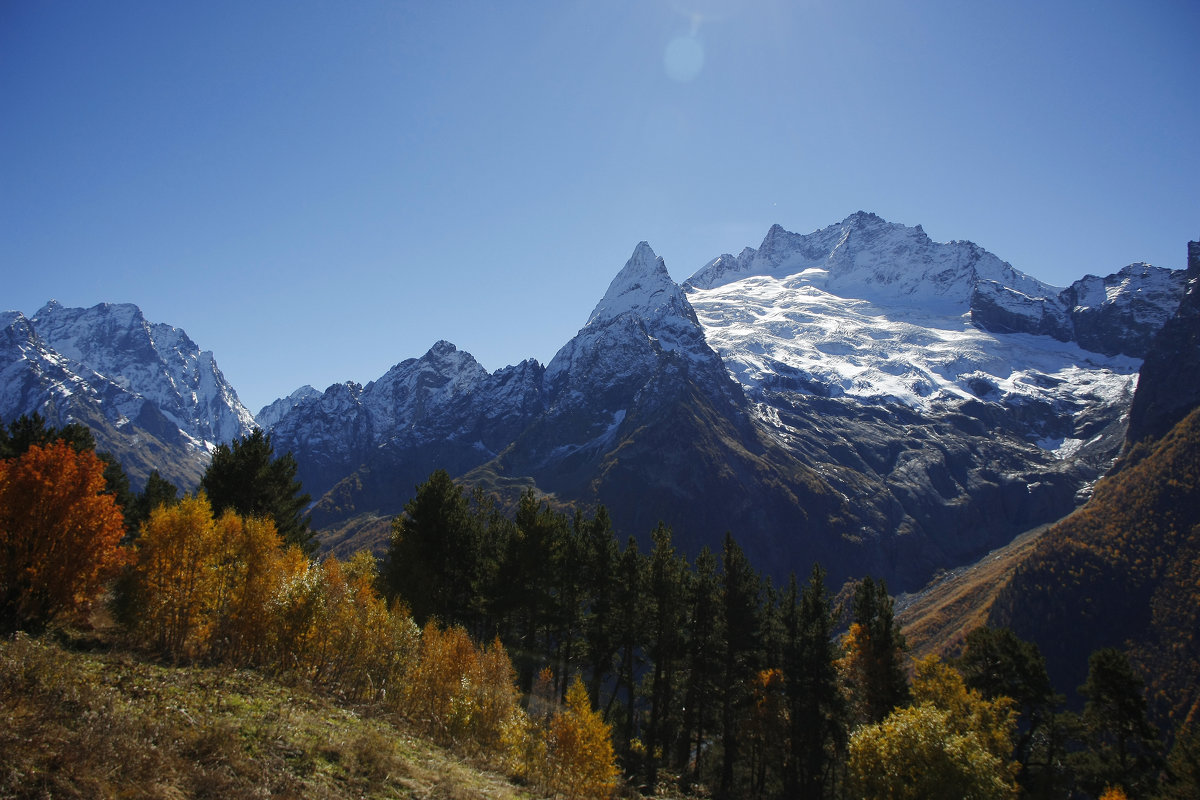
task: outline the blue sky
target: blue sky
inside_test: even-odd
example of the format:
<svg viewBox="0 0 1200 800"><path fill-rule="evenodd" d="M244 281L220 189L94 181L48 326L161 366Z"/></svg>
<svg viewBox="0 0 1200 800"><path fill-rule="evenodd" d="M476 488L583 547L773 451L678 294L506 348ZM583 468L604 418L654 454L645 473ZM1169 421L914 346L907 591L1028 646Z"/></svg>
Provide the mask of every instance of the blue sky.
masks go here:
<svg viewBox="0 0 1200 800"><path fill-rule="evenodd" d="M68 305L134 301L151 320L178 325L215 358L251 411L301 385L370 380L443 338L472 353L489 371L531 356L545 363L579 328L639 240L648 240L679 282L716 255L758 245L772 223L805 234L862 209L927 231L935 240L970 239L1039 279L1059 285L1141 261L1182 269L1188 240L1200 238L1199 5L1194 0L1131 2L816 0L562 0L505 3L408 0L192 3L28 1L0 2L0 307L32 314L50 297Z"/></svg>

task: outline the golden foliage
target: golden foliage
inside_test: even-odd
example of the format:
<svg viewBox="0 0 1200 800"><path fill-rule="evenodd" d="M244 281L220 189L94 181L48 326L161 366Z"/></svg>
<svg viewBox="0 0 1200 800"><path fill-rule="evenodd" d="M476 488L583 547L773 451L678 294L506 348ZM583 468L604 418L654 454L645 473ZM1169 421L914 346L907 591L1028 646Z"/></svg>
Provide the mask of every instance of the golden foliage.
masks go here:
<svg viewBox="0 0 1200 800"><path fill-rule="evenodd" d="M587 691L577 675L568 690L565 707L550 718L548 729L545 768L542 778L545 788L555 796L583 800L609 798L616 787L617 774L610 727L599 712L592 709Z"/></svg>
<svg viewBox="0 0 1200 800"><path fill-rule="evenodd" d="M92 601L104 583L126 561L127 551L119 545L124 532L122 513L111 495L105 494L104 463L91 451L79 452L61 440L42 447L35 445L15 459L0 460L0 628L44 625L60 614L74 612Z"/></svg>
<svg viewBox="0 0 1200 800"><path fill-rule="evenodd" d="M932 656L919 662L912 688L913 704L894 711L883 722L859 727L851 734L848 765L849 788L856 797L903 799L933 798L1014 798L1018 793L1015 777L1019 766L1010 760L1016 716L1012 701L1004 697L990 702L973 690L967 690L960 674Z"/></svg>

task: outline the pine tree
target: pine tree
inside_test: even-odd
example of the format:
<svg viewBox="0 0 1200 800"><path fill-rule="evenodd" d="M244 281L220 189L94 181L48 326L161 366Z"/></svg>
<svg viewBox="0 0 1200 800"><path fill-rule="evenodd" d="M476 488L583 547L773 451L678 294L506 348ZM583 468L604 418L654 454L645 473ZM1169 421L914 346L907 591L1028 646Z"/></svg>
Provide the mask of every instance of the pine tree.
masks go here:
<svg viewBox="0 0 1200 800"><path fill-rule="evenodd" d="M621 554L606 507L600 506L593 517L584 523L584 602L586 606L584 620L584 655L591 672L588 690L593 705L599 705L600 689L611 673L617 650L615 613L618 588L618 566Z"/></svg>
<svg viewBox="0 0 1200 800"><path fill-rule="evenodd" d="M142 523L149 519L150 512L162 505L172 505L178 501L178 489L172 484L161 476L157 470L152 470L142 491L136 495L131 504L125 508L127 526L131 526L135 533Z"/></svg>
<svg viewBox="0 0 1200 800"><path fill-rule="evenodd" d="M660 522L652 534L652 550L649 558L648 581L650 606L647 654L652 665L650 680L650 713L646 731L647 781L651 789L656 785L661 753L668 756L677 725L676 712L676 672L684 651L683 627L686 613L685 577L687 573L687 561L675 555L670 529Z"/></svg>
<svg viewBox="0 0 1200 800"><path fill-rule="evenodd" d="M437 470L422 484L417 487L415 495L406 504L402 514L394 519L383 577L390 594L401 597L407 602L415 620L422 625L433 616L448 626L473 622L470 611L479 588L476 578L482 532L463 489L454 483L445 470Z"/></svg>
<svg viewBox="0 0 1200 800"><path fill-rule="evenodd" d="M245 517L269 517L274 521L276 529L285 545L296 545L309 554L313 554L319 545L304 511L312 499L302 492L302 485L296 477L297 464L290 452L278 457L274 455L271 436L256 428L251 434L215 448L211 461L201 480L201 488L207 495L216 516L230 509Z"/></svg>
<svg viewBox="0 0 1200 800"><path fill-rule="evenodd" d="M1096 796L1107 786L1121 786L1137 796L1147 796L1154 788L1163 759L1157 732L1147 719L1143 680L1137 676L1124 653L1111 647L1095 651L1090 657L1087 681L1079 690L1086 700L1082 721L1086 751L1080 755L1076 770L1081 784Z"/></svg>
<svg viewBox="0 0 1200 800"><path fill-rule="evenodd" d="M731 534L727 533L724 540L722 560L721 628L724 633L721 722L722 763L718 795L723 798L734 798L734 772L739 759L739 718L750 692L751 682L758 668L758 653L761 641L762 581Z"/></svg>
<svg viewBox="0 0 1200 800"><path fill-rule="evenodd" d="M721 581L718 573L716 557L706 545L696 557L693 577L690 582L688 597L687 643L684 712L681 739L683 750L679 757L680 764L691 765L690 782L700 781L707 742L716 726L723 660L722 644L725 640L721 610Z"/></svg>
<svg viewBox="0 0 1200 800"><path fill-rule="evenodd" d="M626 752L635 735L636 701L636 676L645 633L646 579L645 561L639 552L636 540L630 537L618 563L616 589L613 608L614 640L617 647L618 663L613 694L606 709L605 717L610 720L613 704L623 689L626 703L620 732Z"/></svg>
<svg viewBox="0 0 1200 800"><path fill-rule="evenodd" d="M786 642L783 659L789 712L789 759L784 781L786 794L792 797L821 798L831 786L834 761L846 742L845 705L839 689L836 666L837 650L833 635L835 616L824 583L824 570L815 564L809 580L798 597L795 576L792 577L784 607Z"/></svg>
<svg viewBox="0 0 1200 800"><path fill-rule="evenodd" d="M1051 730L1055 722L1055 709L1063 700L1054 691L1047 672L1045 661L1036 645L1022 640L1009 629L981 627L973 630L967 635L963 654L954 665L962 672L967 686L982 693L985 698L1009 697L1013 699L1021 716L1015 755L1021 766L1020 783L1028 791L1044 786L1050 791L1052 765L1060 754L1052 751L1042 753L1035 764L1034 744L1041 741L1051 744L1055 739Z"/></svg>
<svg viewBox="0 0 1200 800"><path fill-rule="evenodd" d="M909 695L906 675L902 659L906 645L903 636L895 624L892 601L883 582L867 577L857 585L852 603L853 622L844 644L845 654L840 664L852 698L852 713L858 722L875 723L882 721L893 709L906 703Z"/></svg>

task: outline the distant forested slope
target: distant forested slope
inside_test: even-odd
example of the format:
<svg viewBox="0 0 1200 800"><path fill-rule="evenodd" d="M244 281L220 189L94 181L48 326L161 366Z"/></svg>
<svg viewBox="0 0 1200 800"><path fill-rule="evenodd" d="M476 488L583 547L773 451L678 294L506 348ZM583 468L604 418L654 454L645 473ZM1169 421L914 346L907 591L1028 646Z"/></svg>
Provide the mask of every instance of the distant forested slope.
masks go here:
<svg viewBox="0 0 1200 800"><path fill-rule="evenodd" d="M1081 685L1086 674L1088 653L1105 646L1125 648L1147 682L1151 714L1161 723L1173 726L1200 715L1200 409L1195 409L1160 440L1138 444L1127 453L1119 470L1098 484L1092 501L1047 533L1000 594L990 614L990 624L1010 627L1024 638L1037 642L1045 655L1052 676L1060 689Z"/></svg>

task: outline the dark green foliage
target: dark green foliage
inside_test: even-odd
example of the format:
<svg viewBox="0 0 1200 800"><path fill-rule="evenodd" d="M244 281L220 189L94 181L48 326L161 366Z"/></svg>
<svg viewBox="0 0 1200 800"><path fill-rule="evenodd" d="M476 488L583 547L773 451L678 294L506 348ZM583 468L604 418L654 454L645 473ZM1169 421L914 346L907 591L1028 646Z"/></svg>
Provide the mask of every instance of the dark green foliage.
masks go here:
<svg viewBox="0 0 1200 800"><path fill-rule="evenodd" d="M716 556L705 546L696 558L688 595L689 614L687 624L685 698L679 763L691 766L688 782L699 782L704 764L705 744L717 725L717 713L721 692L723 621L721 613L721 586Z"/></svg>
<svg viewBox="0 0 1200 800"><path fill-rule="evenodd" d="M157 470L153 470L148 477L145 487L142 492L137 495L131 505L126 508L127 523L132 522L134 529L150 517L150 512L162 505L172 505L178 502L178 489L159 474Z"/></svg>
<svg viewBox="0 0 1200 800"><path fill-rule="evenodd" d="M487 638L497 633L508 643L525 687L546 666L555 676L543 695L550 702L576 674L585 680L594 704L605 711L625 771L644 792L661 789L669 774L678 776L684 789L715 797L839 797L851 727L908 702L905 650L885 584L869 578L854 586L852 634L838 645L834 610L819 566L802 588L794 578L781 593L762 580L731 534L726 537L720 561L704 547L690 568L665 524L650 532L648 553L632 538L620 547L605 508L568 516L527 490L509 519L478 492L471 499L442 471L423 483L396 522L387 579L394 592L412 600L414 611L462 623ZM1013 696L1024 716L1018 746L1030 797L1058 797L1092 780L1083 753L1100 752L1078 717L1053 713L1057 703L1037 649L1006 631L982 631L970 635L960 665L970 685L988 697Z"/></svg>
<svg viewBox="0 0 1200 800"><path fill-rule="evenodd" d="M1095 652L1090 656L1088 679L1079 691L1087 700L1081 719L1086 750L1078 755L1076 767L1079 783L1095 797L1107 786L1121 786L1132 796L1143 796L1153 789L1163 761L1157 732L1147 719L1143 681L1137 676L1123 652L1107 647Z"/></svg>
<svg viewBox="0 0 1200 800"><path fill-rule="evenodd" d="M583 656L591 671L588 689L594 706L599 704L601 687L612 673L613 663L618 648L615 615L618 590L618 567L620 551L606 508L602 505L590 520L578 519L576 527L581 538L584 567L581 573L583 588Z"/></svg>
<svg viewBox="0 0 1200 800"><path fill-rule="evenodd" d="M907 704L909 698L909 688L903 660L906 645L903 635L895 624L893 604L884 582L867 577L858 584L852 603L852 620L860 626L864 635L864 646L860 693L866 722L874 723L882 721L894 708Z"/></svg>
<svg viewBox="0 0 1200 800"><path fill-rule="evenodd" d="M393 530L383 573L388 594L402 598L408 605L417 623L423 625L432 616L446 625L474 623L478 614L480 541L482 534L477 516L472 511L464 490L453 482L446 471L438 470L416 489L416 494L405 506L404 513L393 521Z"/></svg>
<svg viewBox="0 0 1200 800"><path fill-rule="evenodd" d="M809 580L798 597L795 576L791 577L783 608L785 638L783 660L789 716L790 756L784 771L785 795L792 797L821 798L832 789L834 768L846 744L846 710L835 666L837 651L834 635L835 614L824 584L824 571L815 564Z"/></svg>
<svg viewBox="0 0 1200 800"><path fill-rule="evenodd" d="M649 602L648 617L647 656L652 666L649 675L650 708L645 737L647 756L647 784L656 785L660 760L672 752L671 746L678 732L677 673L685 653L684 626L687 615L687 584L688 566L686 560L676 556L669 528L660 523L652 534L652 550L649 557L648 576Z"/></svg>
<svg viewBox="0 0 1200 800"><path fill-rule="evenodd" d="M65 441L78 451L95 450L96 443L90 431L86 426L76 423L70 423L60 428L48 426L46 420L35 412L33 415L24 415L13 421L6 427L0 426L0 458L11 458L19 456L33 445L45 445L58 440Z"/></svg>
<svg viewBox="0 0 1200 800"><path fill-rule="evenodd" d="M645 561L639 552L636 540L631 537L621 555L617 567L617 584L613 607L614 639L617 649L616 683L605 716L610 716L614 702L623 690L625 694L624 715L616 732L624 749L628 752L635 734L636 708L636 676L641 660L646 621L645 615L646 607L645 593L646 575Z"/></svg>
<svg viewBox="0 0 1200 800"><path fill-rule="evenodd" d="M740 715L745 709L752 680L759 667L762 613L762 581L759 573L754 570L731 534L727 533L723 544L721 613L724 638L721 721L722 765L718 793L721 798L736 797L734 781L735 767L739 760L740 737L739 732Z"/></svg>
<svg viewBox="0 0 1200 800"><path fill-rule="evenodd" d="M1200 796L1200 727L1194 724L1179 731L1167 761L1167 774L1160 791L1159 797L1163 800L1193 800Z"/></svg>
<svg viewBox="0 0 1200 800"><path fill-rule="evenodd" d="M256 428L252 433L229 444L218 445L213 453L212 459L201 480L201 487L208 497L217 517L229 508L244 516L273 518L277 530L285 544L299 546L305 553L313 554L319 545L304 512L311 500L310 496L302 493L302 485L296 477L297 464L290 452L275 458L270 435Z"/></svg>
<svg viewBox="0 0 1200 800"><path fill-rule="evenodd" d="M1001 696L1013 699L1020 714L1018 733L1014 757L1022 767L1018 782L1029 791L1041 790L1052 792L1055 785L1054 765L1061 757L1060 736L1055 735L1056 711L1064 699L1054 692L1043 657L1035 644L1021 640L1010 629L981 627L970 632L966 638L963 655L955 662L968 688L980 691L986 699L993 700Z"/></svg>

